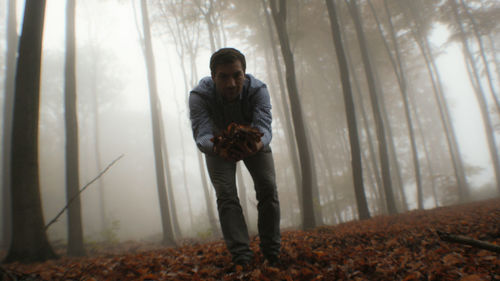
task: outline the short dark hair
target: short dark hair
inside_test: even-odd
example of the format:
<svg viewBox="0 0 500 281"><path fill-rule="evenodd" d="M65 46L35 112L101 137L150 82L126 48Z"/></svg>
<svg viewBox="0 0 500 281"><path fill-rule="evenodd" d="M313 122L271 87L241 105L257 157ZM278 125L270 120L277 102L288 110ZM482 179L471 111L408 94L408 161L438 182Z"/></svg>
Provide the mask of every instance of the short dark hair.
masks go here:
<svg viewBox="0 0 500 281"><path fill-rule="evenodd" d="M212 74L215 74L216 66L218 65L232 63L239 60L241 63L243 71L245 72L246 66L246 62L245 57L239 50L232 48L222 48L213 53L210 60L210 69Z"/></svg>

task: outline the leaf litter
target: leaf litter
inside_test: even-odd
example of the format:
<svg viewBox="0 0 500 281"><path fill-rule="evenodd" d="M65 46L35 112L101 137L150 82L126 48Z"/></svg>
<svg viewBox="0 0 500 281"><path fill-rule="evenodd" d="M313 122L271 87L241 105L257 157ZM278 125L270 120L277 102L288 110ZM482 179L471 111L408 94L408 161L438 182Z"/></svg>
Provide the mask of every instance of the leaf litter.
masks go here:
<svg viewBox="0 0 500 281"><path fill-rule="evenodd" d="M3 277L7 280L224 280L405 280L458 280L465 281L488 280L500 280L500 259L497 253L460 244L442 241L435 231L463 235L500 246L500 198L484 201L430 210L414 211L392 216L379 216L368 220L348 222L334 226L321 226L309 231L288 230L282 232L281 264L277 267L268 266L258 248L259 238L254 236L250 246L256 254L251 264L245 267L234 266L223 242L219 240L207 243L191 242L175 248L159 247L140 251L138 242L121 243L121 252L114 251L91 253L88 257L76 258L65 257L40 263L28 264L12 263L1 266L12 278Z"/></svg>

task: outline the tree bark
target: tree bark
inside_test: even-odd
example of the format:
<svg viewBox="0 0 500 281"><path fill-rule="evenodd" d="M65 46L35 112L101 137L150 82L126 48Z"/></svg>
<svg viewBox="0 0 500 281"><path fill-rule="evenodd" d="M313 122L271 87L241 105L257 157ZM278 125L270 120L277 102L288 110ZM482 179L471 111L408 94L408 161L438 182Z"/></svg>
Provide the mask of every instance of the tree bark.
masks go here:
<svg viewBox="0 0 500 281"><path fill-rule="evenodd" d="M307 137L299 94L298 92L295 71L294 58L290 46L286 25L286 0L280 0L280 7L278 11L276 0L271 0L270 4L273 17L278 34L283 57L285 62L287 87L291 105L291 109L294 113L292 116L295 132L295 136L299 152L299 157L301 165L302 185L301 183L302 199L302 227L305 229L310 229L316 226L314 211L313 195L314 173L313 164L311 158L310 145Z"/></svg>
<svg viewBox="0 0 500 281"><path fill-rule="evenodd" d="M349 50L352 50L348 44L347 39L343 43L347 51L345 53L348 66L350 70L351 75L353 84L355 88L354 95L354 101L358 100L359 105L358 106L360 110L367 139L367 144L369 152L369 157L372 168L372 174L374 178L374 190L378 193L374 195L377 199L378 196L379 208L383 214L387 211L385 201L385 197L383 193L383 187L382 180L380 174L380 169L376 159L377 159L377 155L374 147L374 143L367 115L361 92L359 80L357 78L356 71L354 66L352 60ZM342 13L337 14L338 18L340 31L342 36L346 36L346 34L344 26ZM369 166L368 162L366 165Z"/></svg>
<svg viewBox="0 0 500 281"><path fill-rule="evenodd" d="M144 52L146 60L146 64L148 79L151 114L153 137L153 145L155 160L156 177L159 201L161 214L163 234L163 244L168 245L175 245L174 234L172 227L169 203L165 181L165 175L163 154L162 149L160 123L159 118L160 118L158 109L159 105L157 91L156 73L154 60L149 23L149 20L146 1L141 1L142 20L144 36Z"/></svg>
<svg viewBox="0 0 500 281"><path fill-rule="evenodd" d="M22 34L20 40L15 82L14 110L12 143L11 170L12 218L12 238L9 250L4 262L12 262L16 261L25 262L43 261L57 257L48 241L44 226L44 222L39 185L38 156L38 129L40 86L41 55L45 8L45 0L27 0L25 6Z"/></svg>
<svg viewBox="0 0 500 281"><path fill-rule="evenodd" d="M365 69L365 74L367 79L371 102L372 106L372 110L374 115L377 135L379 146L379 154L382 172L383 187L385 191L386 201L389 214L396 214L397 212L395 201L392 188L391 176L389 164L389 160L384 126L380 110L379 99L379 95L376 90L375 80L373 75L371 63L370 61L365 38L359 13L359 9L357 4L357 0L351 0L349 6L356 28L356 32L360 46L363 62Z"/></svg>
<svg viewBox="0 0 500 281"><path fill-rule="evenodd" d="M481 80L479 72L476 66L474 58L467 41L464 28L463 28L458 10L457 3L453 0L449 0L449 4L451 5L456 22L459 28L461 41L463 46L463 51L466 62L468 61L472 67L474 78L477 84L475 92L482 118L486 138L490 151L490 155L493 165L496 182L497 191L500 196L500 161L491 120L489 114L484 92L481 85Z"/></svg>
<svg viewBox="0 0 500 281"><path fill-rule="evenodd" d="M16 12L16 0L8 0L7 25L7 46L6 55L5 78L5 95L4 102L3 125L2 160L2 166L1 170L2 180L2 224L1 222L2 229L1 233L2 237L0 241L0 249L6 249L10 243L12 227L11 215L11 167L10 163L11 155L12 125L13 119L13 115L16 66L16 58L18 43Z"/></svg>
<svg viewBox="0 0 500 281"><path fill-rule="evenodd" d="M418 208L423 210L423 196L422 185L419 161L418 160L418 152L415 138L414 127L411 115L410 106L408 95L405 71L399 46L388 5L387 0L384 0L384 6L387 17L390 34L394 47L395 56L393 56L388 45L381 28L380 23L378 23L380 33L385 44L387 52L394 70L398 83L403 102L407 126L408 128L411 147L416 185ZM369 1L370 6L375 17L377 18L376 13L371 1Z"/></svg>
<svg viewBox="0 0 500 281"><path fill-rule="evenodd" d="M160 101L157 98L157 113L159 124L160 134L162 153L162 157L164 165L166 179L166 183L167 197L169 202L170 212L170 217L173 228L174 235L174 239L182 237L181 227L179 223L176 205L175 201L176 202L174 194L172 178L169 159L168 147L165 138L164 124L162 116L161 105Z"/></svg>
<svg viewBox="0 0 500 281"><path fill-rule="evenodd" d="M66 47L65 70L65 122L66 144L66 201L68 202L78 194L79 190L79 156L78 133L77 108L76 77L76 67L75 63L76 59L75 36L75 0L67 0L66 17ZM83 233L80 196L76 196L72 203L68 208L68 245L67 252L69 256L83 256L85 253L83 242Z"/></svg>
<svg viewBox="0 0 500 281"><path fill-rule="evenodd" d="M66 202L68 202L77 195L80 187L79 178L79 174L78 137L77 103L76 86L76 67L75 63L76 59L75 36L75 0L67 0L66 5L66 56L64 72L65 72L64 95L64 118L66 130ZM83 244L82 210L80 196L76 196L72 203L68 208L68 247L67 251L69 256L81 256L85 255L85 250Z"/></svg>
<svg viewBox="0 0 500 281"><path fill-rule="evenodd" d="M425 61L432 85L435 98L437 103L441 121L444 129L450 155L457 183L459 202L465 202L468 191L468 185L465 176L462 159L460 154L455 131L451 123L451 117L446 100L444 96L441 79L434 58L433 54L429 46L428 39L424 37L420 29L421 21L411 6L409 9L410 15L415 22L416 26L414 27L410 25L407 17L405 17L408 25Z"/></svg>
<svg viewBox="0 0 500 281"><path fill-rule="evenodd" d="M469 19L471 24L473 33L479 47L479 51L483 62L485 72L487 79L490 92L495 103L498 111L500 114L500 102L498 98L495 90L495 86L493 84L494 78L493 78L490 70L485 48L483 40L477 25L476 19L475 19L464 0L460 0L461 7L462 7L465 13ZM493 55L496 57L496 54Z"/></svg>
<svg viewBox="0 0 500 281"><path fill-rule="evenodd" d="M351 163L353 182L359 217L361 220L370 218L370 215L367 203L363 181L361 152L360 148L354 103L350 82L348 66L342 42L340 30L337 19L335 3L331 0L326 0L326 3L330 19L331 30L340 71L344 100L346 115L348 126L351 155Z"/></svg>
<svg viewBox="0 0 500 281"><path fill-rule="evenodd" d="M285 124L287 137L288 141L288 148L291 159L297 191L300 201L301 201L300 183L301 181L301 171L299 165L298 153L294 133L292 122L293 119L290 112L289 104L289 100L286 95L286 91L281 66L280 68L279 56L278 51L276 47L275 36L273 33L273 29L268 9L267 8L266 1L262 0L263 7L266 18L267 28L269 36L270 43L270 47L273 53L273 59L277 74L278 78L278 82L280 90L282 106L283 107L284 119L283 123Z"/></svg>

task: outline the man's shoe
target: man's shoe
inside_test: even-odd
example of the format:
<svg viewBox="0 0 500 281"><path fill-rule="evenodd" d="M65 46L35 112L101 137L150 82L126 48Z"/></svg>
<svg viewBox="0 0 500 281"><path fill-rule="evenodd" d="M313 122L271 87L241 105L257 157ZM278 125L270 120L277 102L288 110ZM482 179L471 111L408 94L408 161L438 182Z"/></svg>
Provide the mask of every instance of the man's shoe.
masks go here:
<svg viewBox="0 0 500 281"><path fill-rule="evenodd" d="M236 258L233 262L235 267L240 266L244 269L248 267L249 267L250 263L251 263L251 259L250 259L246 257L242 257L240 258Z"/></svg>

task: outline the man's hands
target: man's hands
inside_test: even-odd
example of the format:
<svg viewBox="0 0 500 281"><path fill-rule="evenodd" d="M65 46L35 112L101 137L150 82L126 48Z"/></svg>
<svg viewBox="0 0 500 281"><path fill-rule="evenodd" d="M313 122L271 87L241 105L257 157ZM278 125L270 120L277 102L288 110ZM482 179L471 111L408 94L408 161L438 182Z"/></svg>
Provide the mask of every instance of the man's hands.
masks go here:
<svg viewBox="0 0 500 281"><path fill-rule="evenodd" d="M264 135L257 129L249 126L231 123L226 130L222 132L222 135L217 136L212 139L214 146L214 153L229 161L238 161L255 154L262 149L263 145L260 138Z"/></svg>

